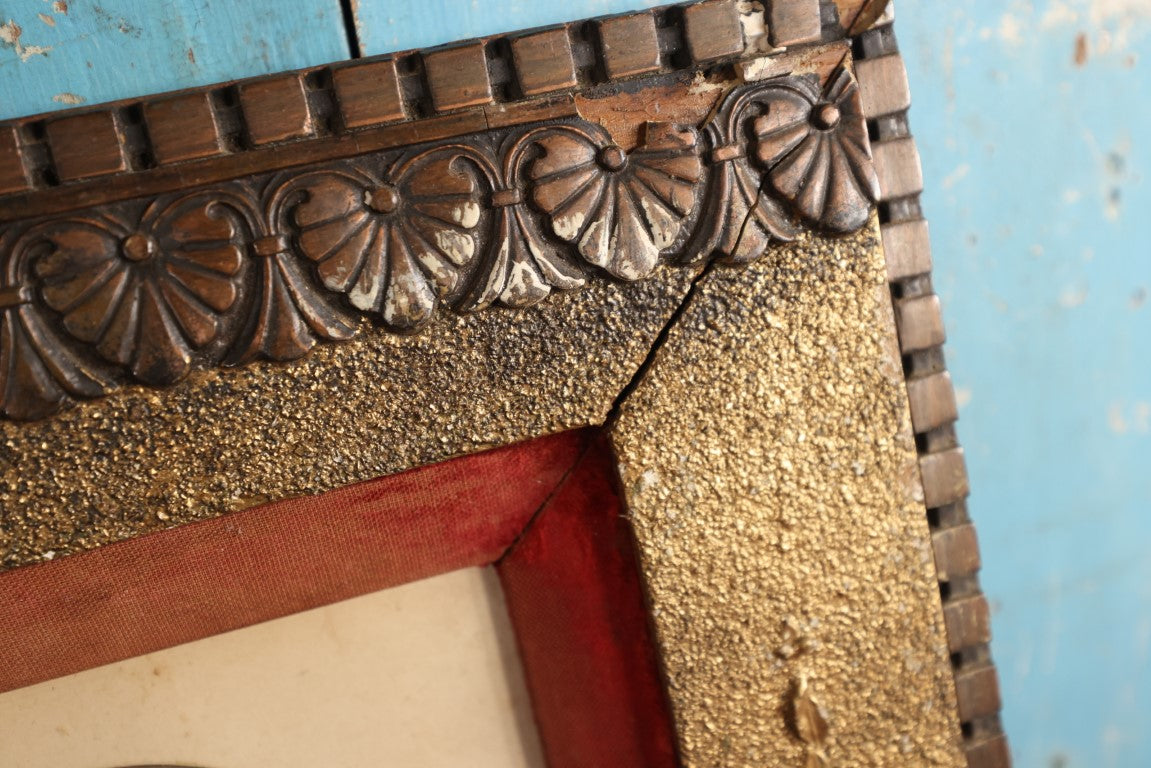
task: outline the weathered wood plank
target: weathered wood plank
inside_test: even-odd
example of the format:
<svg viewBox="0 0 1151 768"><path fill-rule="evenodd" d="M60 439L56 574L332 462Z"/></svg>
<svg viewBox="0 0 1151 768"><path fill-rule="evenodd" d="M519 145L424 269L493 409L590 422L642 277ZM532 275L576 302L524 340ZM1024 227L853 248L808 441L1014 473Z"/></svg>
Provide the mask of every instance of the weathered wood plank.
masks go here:
<svg viewBox="0 0 1151 768"><path fill-rule="evenodd" d="M563 2L532 0L474 0L467 2L456 0L355 0L356 28L363 55L373 55L400 50L433 46L464 39L566 22L574 19L639 10L667 4L668 0L570 0Z"/></svg>
<svg viewBox="0 0 1151 768"><path fill-rule="evenodd" d="M339 0L295 0L287 7L272 0L246 0L240 3L213 0L45 0L9 0L0 11L0 120L82 104L97 103L323 63L349 57Z"/></svg>

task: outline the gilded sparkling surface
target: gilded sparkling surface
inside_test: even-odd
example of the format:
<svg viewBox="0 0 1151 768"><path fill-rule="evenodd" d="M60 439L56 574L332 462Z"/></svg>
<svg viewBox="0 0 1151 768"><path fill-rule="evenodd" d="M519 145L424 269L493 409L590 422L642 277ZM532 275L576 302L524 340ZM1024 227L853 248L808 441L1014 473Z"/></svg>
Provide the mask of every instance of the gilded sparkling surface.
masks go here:
<svg viewBox="0 0 1151 768"><path fill-rule="evenodd" d="M498 445L603 421L618 393L627 385L691 283L692 270L668 267L642 283L622 285L598 278L576 293L551 297L537 307L521 310L494 309L463 316L446 313L419 335L400 336L370 327L349 343L317 346L304 361L201 372L174 388L158 391L135 386L36 423L0 423L0 551L5 569L27 564L273 500L314 493Z"/></svg>
<svg viewBox="0 0 1151 768"><path fill-rule="evenodd" d="M827 725L816 746L836 766L963 766L953 686L902 378L875 227L845 240L807 238L744 269L716 268L709 272L611 429L635 526L685 759L688 766L802 766L811 746L795 719L798 692L817 702ZM638 284L621 285L595 278L580 292L550 298L535 309L443 316L417 336L402 337L369 327L351 343L319 346L302 362L200 372L168 391L132 387L38 423L0 422L0 569L20 566L277 499L315 493L468 452L603 421L685 296L694 273L671 267ZM638 116L681 119L673 101L621 94L579 103L582 115L602 122L625 147L637 140ZM697 124L728 84L699 82L682 108L685 122Z"/></svg>
<svg viewBox="0 0 1151 768"><path fill-rule="evenodd" d="M625 403L611 434L620 458L623 484L638 538L687 766L804 766L807 750L793 717L802 680L827 716L826 754L833 766L963 766L955 700L928 531L918 484L915 453L876 230L842 240L812 239L769 251L762 261L742 270L718 267L708 274L642 382Z"/></svg>

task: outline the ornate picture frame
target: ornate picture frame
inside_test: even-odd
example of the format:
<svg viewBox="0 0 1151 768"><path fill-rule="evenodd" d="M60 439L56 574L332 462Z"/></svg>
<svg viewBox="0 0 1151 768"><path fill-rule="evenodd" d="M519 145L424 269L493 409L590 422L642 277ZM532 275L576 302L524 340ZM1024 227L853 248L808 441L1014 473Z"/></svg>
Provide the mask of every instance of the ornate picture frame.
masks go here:
<svg viewBox="0 0 1151 768"><path fill-rule="evenodd" d="M314 510L297 519L284 511L410 470L574 430L617 465L616 488L631 532L679 757L684 765L1008 765L976 542L966 511L967 479L954 431L956 404L942 356L943 331L918 196L923 184L907 118L909 91L885 2L708 0L3 123L0 130L0 405L3 437L0 602L0 664L9 688L382 586L332 570L336 593L277 601L256 589L213 620L195 593L155 589L179 636L112 632L131 615L149 625L136 581L156 553L191 551L176 543L262 514L286 536L294 519L322 564L339 557Z"/></svg>

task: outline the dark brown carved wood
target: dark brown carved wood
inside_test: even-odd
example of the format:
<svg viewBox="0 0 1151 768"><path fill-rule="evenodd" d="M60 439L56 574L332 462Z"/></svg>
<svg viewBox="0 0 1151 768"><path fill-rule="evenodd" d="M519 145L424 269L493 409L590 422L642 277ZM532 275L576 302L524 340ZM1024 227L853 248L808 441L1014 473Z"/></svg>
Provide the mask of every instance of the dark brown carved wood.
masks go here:
<svg viewBox="0 0 1151 768"><path fill-rule="evenodd" d="M877 195L857 89L850 71L839 69L823 94L816 76L778 78L734 89L702 133L694 126L648 123L638 147L626 152L599 126L576 118L473 133L466 140L439 142L243 178L147 199L121 201L8 226L3 245L8 264L0 384L0 408L12 419L42 416L73 398L98 396L127 377L146 384L172 384L198 365L234 365L255 359L294 360L319 342L348 339L357 331L356 313L366 313L390 329L408 332L430 321L440 304L458 311L536 303L555 290L574 290L596 274L627 281L647 278L662 259L697 261L718 255L735 262L758 258L771 241L792 239L803 223L830 232L847 232L865 225ZM295 91L297 79L265 80L255 99ZM295 132L308 126L307 109L287 106Z"/></svg>

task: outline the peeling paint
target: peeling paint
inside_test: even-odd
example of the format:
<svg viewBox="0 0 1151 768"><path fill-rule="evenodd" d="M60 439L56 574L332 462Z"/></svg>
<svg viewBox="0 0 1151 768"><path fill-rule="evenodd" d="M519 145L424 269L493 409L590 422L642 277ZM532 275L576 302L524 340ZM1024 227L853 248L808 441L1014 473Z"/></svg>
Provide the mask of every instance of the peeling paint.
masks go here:
<svg viewBox="0 0 1151 768"><path fill-rule="evenodd" d="M571 241L577 237L585 220L585 214L579 210L569 215L563 215L555 217L552 221L554 230L558 236L565 240Z"/></svg>
<svg viewBox="0 0 1151 768"><path fill-rule="evenodd" d="M1081 68L1087 64L1089 53L1087 37L1085 33L1081 32L1075 37L1075 45L1073 57L1073 62L1075 66Z"/></svg>
<svg viewBox="0 0 1151 768"><path fill-rule="evenodd" d="M704 72L699 72L694 76L689 88L689 92L695 94L709 93L718 91L725 92L729 89L730 85L728 81L714 81L707 76Z"/></svg>
<svg viewBox="0 0 1151 768"><path fill-rule="evenodd" d="M56 24L55 19L48 15L43 13L37 13L38 18L45 24L51 27L55 27Z"/></svg>
<svg viewBox="0 0 1151 768"><path fill-rule="evenodd" d="M1151 616L1146 609L1148 517L1147 449L1151 440L1151 369L1145 358L1151 325L1148 195L1148 53L1151 49L1151 0L985 0L974 3L915 3L900 5L896 31L917 102L911 113L928 183L922 200L932 227L938 291L944 294L953 378L979 392L978 399L957 387L970 474L983 508L1012 509L1013 515L989 515L982 532L988 569L985 588L1002 602L994 648L1001 665L1005 720L1017 764L1050 768L1151 766L1151 739L1145 734L1147 655L1134 656L1133 628L1146 621L1140 638L1151 638ZM973 166L971 176L948 191L941 181L965 161ZM1069 691L1092 704L1071 712L1050 705ZM1111 753L1101 736L1114 726L1123 742ZM1034 541L1033 557L1015 552L1022 540ZM966 233L978 234L978 248L965 248ZM1124 697L1128 683L1138 692L1129 704ZM1018 30L1023 45L1010 45L1008 40ZM952 69L941 62L953 46Z"/></svg>
<svg viewBox="0 0 1151 768"><path fill-rule="evenodd" d="M0 25L0 43L10 47L16 47L20 45L20 38L23 32L22 28L10 19L7 23Z"/></svg>
<svg viewBox="0 0 1151 768"><path fill-rule="evenodd" d="M31 57L39 55L45 56L53 49L49 46L24 45L21 40L23 29L10 18L5 24L0 25L0 45L13 49L22 62L27 62Z"/></svg>
<svg viewBox="0 0 1151 768"><path fill-rule="evenodd" d="M123 34L132 36L138 38L142 37L142 29L131 23L123 16L116 16L99 5L93 5L92 10L96 17L105 24L117 30Z"/></svg>
<svg viewBox="0 0 1151 768"><path fill-rule="evenodd" d="M457 231L443 229L435 232L436 247L457 266L462 266L471 258L474 252L475 242L471 236Z"/></svg>
<svg viewBox="0 0 1151 768"><path fill-rule="evenodd" d="M1117 19L1121 19L1129 22L1141 18L1151 18L1151 6L1144 0L1090 0L1090 17L1093 23L1100 24Z"/></svg>
<svg viewBox="0 0 1151 768"><path fill-rule="evenodd" d="M1151 433L1151 402L1139 400L1130 404L1120 401L1114 401L1108 405L1107 418L1108 427L1112 433L1119 435L1133 434L1144 435Z"/></svg>
<svg viewBox="0 0 1151 768"><path fill-rule="evenodd" d="M1123 417L1121 405L1114 403L1109 406L1107 416L1108 426L1111 431L1116 434L1125 434L1127 431L1127 426Z"/></svg>
<svg viewBox="0 0 1151 768"><path fill-rule="evenodd" d="M1079 23L1080 15L1063 1L1054 0L1048 6L1040 20L1040 30L1047 31L1062 26L1069 26Z"/></svg>
<svg viewBox="0 0 1151 768"><path fill-rule="evenodd" d="M998 30L998 35L1003 42L1013 46L1018 46L1022 45L1024 41L1023 30L1024 26L1017 17L1010 13L1004 13L1000 19Z"/></svg>
<svg viewBox="0 0 1151 768"><path fill-rule="evenodd" d="M968 175L971 169L970 164L964 163L957 167L954 171L944 178L941 184L944 189L950 189L953 187Z"/></svg>
<svg viewBox="0 0 1151 768"><path fill-rule="evenodd" d="M1085 303L1088 296L1088 290L1086 286L1081 285L1079 286L1069 286L1064 289L1060 295L1058 302L1061 307L1067 309L1072 309L1081 306Z"/></svg>
<svg viewBox="0 0 1151 768"><path fill-rule="evenodd" d="M453 208L452 215L454 221L462 226L468 228L474 227L478 224L481 210L479 204L473 201L468 201Z"/></svg>
<svg viewBox="0 0 1151 768"><path fill-rule="evenodd" d="M957 387L955 391L956 401L957 408L963 408L971 402L973 395L972 389L968 387Z"/></svg>
<svg viewBox="0 0 1151 768"><path fill-rule="evenodd" d="M1138 433L1145 434L1151 431L1151 403L1140 401L1135 403L1134 408L1134 428Z"/></svg>
<svg viewBox="0 0 1151 768"><path fill-rule="evenodd" d="M740 17L740 22L744 32L745 46L744 54L747 55L766 52L773 50L769 40L764 5L756 0L739 0L737 7Z"/></svg>
<svg viewBox="0 0 1151 768"><path fill-rule="evenodd" d="M59 103L71 105L76 105L84 103L86 100L85 98L76 94L68 92L64 92L53 95L53 101Z"/></svg>

